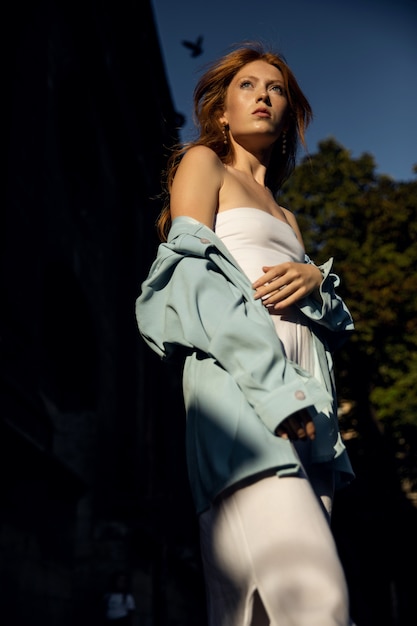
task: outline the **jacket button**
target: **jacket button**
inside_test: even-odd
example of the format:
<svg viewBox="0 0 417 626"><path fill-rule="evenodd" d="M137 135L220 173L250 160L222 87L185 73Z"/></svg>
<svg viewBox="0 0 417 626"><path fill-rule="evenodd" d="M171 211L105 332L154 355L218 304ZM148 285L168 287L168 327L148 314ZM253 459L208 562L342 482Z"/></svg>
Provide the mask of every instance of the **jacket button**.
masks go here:
<svg viewBox="0 0 417 626"><path fill-rule="evenodd" d="M299 390L295 392L295 395L296 399L300 400L304 400L305 398L306 397L304 392L300 390Z"/></svg>

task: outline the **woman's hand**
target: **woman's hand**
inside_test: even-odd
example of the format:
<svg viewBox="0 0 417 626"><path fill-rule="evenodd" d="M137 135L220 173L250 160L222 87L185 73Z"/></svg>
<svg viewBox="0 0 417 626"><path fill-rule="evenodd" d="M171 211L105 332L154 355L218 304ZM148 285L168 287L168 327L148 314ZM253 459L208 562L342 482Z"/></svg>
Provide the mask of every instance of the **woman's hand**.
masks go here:
<svg viewBox="0 0 417 626"><path fill-rule="evenodd" d="M322 274L318 267L312 264L296 262L287 262L277 265L263 267L264 275L258 279L253 283L253 287L256 291L255 295L255 299L262 299L263 304L268 307L272 307L278 311L292 305L302 298L316 291L318 296L318 290L323 278Z"/></svg>
<svg viewBox="0 0 417 626"><path fill-rule="evenodd" d="M294 440L301 439L309 439L313 440L315 437L315 427L312 419L307 410L305 409L291 415L287 418L276 428L275 433L276 435L286 439Z"/></svg>

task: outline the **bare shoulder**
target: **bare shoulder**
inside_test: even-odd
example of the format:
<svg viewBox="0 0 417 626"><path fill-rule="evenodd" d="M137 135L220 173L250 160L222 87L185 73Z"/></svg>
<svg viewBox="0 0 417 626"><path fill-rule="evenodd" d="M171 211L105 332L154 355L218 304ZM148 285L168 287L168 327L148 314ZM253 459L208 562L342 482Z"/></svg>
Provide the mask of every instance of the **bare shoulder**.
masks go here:
<svg viewBox="0 0 417 626"><path fill-rule="evenodd" d="M189 215L212 228L218 204L219 191L223 184L224 168L221 161L214 151L205 146L193 146L183 156L177 170L172 184L170 205L172 218L182 215Z"/></svg>
<svg viewBox="0 0 417 626"><path fill-rule="evenodd" d="M179 165L189 167L199 167L218 169L219 171L223 169L223 165L220 159L212 149L206 146L198 145L190 148L184 155Z"/></svg>
<svg viewBox="0 0 417 626"><path fill-rule="evenodd" d="M287 220L290 224L292 226L297 223L296 217L295 217L294 213L287 208L282 206L280 206Z"/></svg>
<svg viewBox="0 0 417 626"><path fill-rule="evenodd" d="M284 207L281 207L288 222L295 232L297 237L303 246L304 246L302 235L296 218L293 212L288 209Z"/></svg>
<svg viewBox="0 0 417 626"><path fill-rule="evenodd" d="M187 180L187 186L194 183L198 185L204 182L204 186L209 185L213 188L219 189L223 183L224 167L220 159L212 149L202 145L198 145L192 147L185 153L180 162L174 178L174 184Z"/></svg>

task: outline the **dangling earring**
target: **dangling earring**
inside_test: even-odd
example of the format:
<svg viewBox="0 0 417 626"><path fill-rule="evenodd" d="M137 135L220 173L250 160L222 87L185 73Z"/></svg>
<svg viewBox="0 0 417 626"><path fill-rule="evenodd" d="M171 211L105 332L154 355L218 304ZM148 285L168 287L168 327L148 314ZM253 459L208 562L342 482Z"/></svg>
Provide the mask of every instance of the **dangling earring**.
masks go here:
<svg viewBox="0 0 417 626"><path fill-rule="evenodd" d="M283 131L282 136L282 154L285 155L286 153L286 144L287 142L286 131Z"/></svg>
<svg viewBox="0 0 417 626"><path fill-rule="evenodd" d="M223 142L226 146L228 144L228 140L226 132L226 127L228 130L228 126L229 125L225 124L222 126Z"/></svg>

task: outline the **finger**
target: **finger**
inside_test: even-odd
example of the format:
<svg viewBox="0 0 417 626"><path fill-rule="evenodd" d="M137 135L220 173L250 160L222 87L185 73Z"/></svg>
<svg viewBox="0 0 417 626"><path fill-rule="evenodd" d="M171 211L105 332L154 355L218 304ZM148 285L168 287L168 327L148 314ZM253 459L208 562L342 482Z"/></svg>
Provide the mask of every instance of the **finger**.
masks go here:
<svg viewBox="0 0 417 626"><path fill-rule="evenodd" d="M292 433L290 437L290 438L295 439L304 439L307 437L306 432L303 421L297 416L297 418L291 418L290 422Z"/></svg>
<svg viewBox="0 0 417 626"><path fill-rule="evenodd" d="M284 272L282 266L263 266L262 269L265 273L255 281L254 280L253 287L256 289L262 287L274 280L280 277Z"/></svg>
<svg viewBox="0 0 417 626"><path fill-rule="evenodd" d="M307 437L306 431L305 430L303 426L299 426L296 433L296 439L306 439Z"/></svg>
<svg viewBox="0 0 417 626"><path fill-rule="evenodd" d="M279 290L270 291L266 295L262 296L260 296L260 298L265 306L270 306L282 301L287 297L283 294L281 294L281 290L277 289Z"/></svg>
<svg viewBox="0 0 417 626"><path fill-rule="evenodd" d="M281 276L272 280L265 286L256 290L255 299L262 299L263 302L269 305L282 301L287 298L294 295L298 289L297 285L287 282L285 277Z"/></svg>
<svg viewBox="0 0 417 626"><path fill-rule="evenodd" d="M315 439L315 426L313 421L310 421L305 424L305 429L307 437L312 440Z"/></svg>
<svg viewBox="0 0 417 626"><path fill-rule="evenodd" d="M273 276L268 280L264 282L266 283L261 284L253 283L252 287L256 290L256 294L260 297L263 297L268 294L275 290L282 288L287 282L280 276Z"/></svg>
<svg viewBox="0 0 417 626"><path fill-rule="evenodd" d="M304 429L307 437L311 439L315 439L315 426L313 421L308 411L304 410L301 413L301 418L303 426Z"/></svg>
<svg viewBox="0 0 417 626"><path fill-rule="evenodd" d="M263 297L261 295L262 303L266 306L270 306L274 305L274 309L283 309L290 306L298 301L302 297L299 292L299 290L295 291L292 290L292 286L288 285L284 285L281 289L275 290Z"/></svg>
<svg viewBox="0 0 417 626"><path fill-rule="evenodd" d="M288 435L286 431L282 428L278 428L275 430L275 434L280 437L284 439L288 439Z"/></svg>
<svg viewBox="0 0 417 626"><path fill-rule="evenodd" d="M281 294L278 297L273 299L266 304L270 306L274 304L274 309L278 311L289 307L296 303L299 299L298 293L294 293L289 295ZM266 303L263 301L264 305Z"/></svg>
<svg viewBox="0 0 417 626"><path fill-rule="evenodd" d="M300 438L300 435L304 437L305 432L300 419L300 415L295 414L285 419L285 427L290 439L296 439Z"/></svg>

